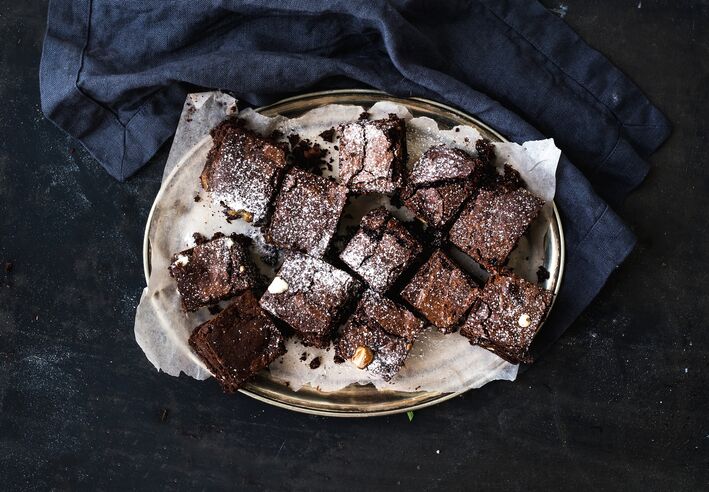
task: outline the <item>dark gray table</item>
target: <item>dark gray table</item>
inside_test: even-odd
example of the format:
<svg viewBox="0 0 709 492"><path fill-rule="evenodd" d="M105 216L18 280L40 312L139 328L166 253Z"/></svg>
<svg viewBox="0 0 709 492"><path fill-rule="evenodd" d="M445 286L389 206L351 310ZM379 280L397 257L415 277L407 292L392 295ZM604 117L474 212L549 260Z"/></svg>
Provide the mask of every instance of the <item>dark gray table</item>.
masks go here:
<svg viewBox="0 0 709 492"><path fill-rule="evenodd" d="M375 489L381 488L480 489L571 489L696 490L709 487L709 286L707 252L709 245L709 3L705 1L578 0L546 3L631 76L676 125L672 138L653 159L653 172L620 212L640 238L638 248L610 281L596 301L549 352L514 383L494 383L446 403L417 413L410 424L405 415L365 420L337 420L290 413L243 397L222 395L214 381L204 383L157 373L136 345L133 334L134 310L144 284L141 259L142 232L148 211L159 185L166 149L145 170L123 185L113 181L85 151L45 120L40 112L37 73L46 13L45 2L3 2L0 11L0 97L4 104L0 121L0 261L14 264L11 273L0 272L0 489L160 489L164 488Z"/></svg>

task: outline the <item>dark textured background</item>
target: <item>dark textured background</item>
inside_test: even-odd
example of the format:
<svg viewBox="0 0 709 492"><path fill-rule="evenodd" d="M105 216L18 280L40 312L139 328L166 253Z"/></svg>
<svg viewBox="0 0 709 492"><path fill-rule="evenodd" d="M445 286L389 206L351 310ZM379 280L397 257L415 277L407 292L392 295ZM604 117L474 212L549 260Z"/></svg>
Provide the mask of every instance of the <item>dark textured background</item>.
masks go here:
<svg viewBox="0 0 709 492"><path fill-rule="evenodd" d="M125 184L116 183L80 147L45 120L40 112L37 73L46 13L45 1L0 3L0 261L14 263L12 273L0 272L0 489L258 488L283 489L383 488L478 489L567 489L696 490L709 487L709 283L707 253L709 246L709 174L706 161L709 125L709 2L682 0L578 0L546 3L633 78L674 123L674 135L652 160L654 167L648 179L619 212L639 236L639 246L609 282L597 300L548 353L514 383L497 382L435 407L417 412L411 424L404 415L366 420L338 420L297 414L267 406L243 396L223 396L215 383L157 374L132 337L134 311L143 287L141 244L145 220L159 184L167 149L156 156L152 165Z"/></svg>

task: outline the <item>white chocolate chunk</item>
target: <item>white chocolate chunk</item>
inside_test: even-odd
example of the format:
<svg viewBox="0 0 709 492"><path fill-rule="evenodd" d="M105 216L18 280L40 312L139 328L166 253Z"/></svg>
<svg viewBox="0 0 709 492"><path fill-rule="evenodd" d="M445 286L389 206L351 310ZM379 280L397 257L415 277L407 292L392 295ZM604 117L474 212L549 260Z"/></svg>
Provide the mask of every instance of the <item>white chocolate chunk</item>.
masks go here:
<svg viewBox="0 0 709 492"><path fill-rule="evenodd" d="M272 294L280 294L286 292L288 289L288 283L280 277L276 276L271 283L268 288L268 292Z"/></svg>

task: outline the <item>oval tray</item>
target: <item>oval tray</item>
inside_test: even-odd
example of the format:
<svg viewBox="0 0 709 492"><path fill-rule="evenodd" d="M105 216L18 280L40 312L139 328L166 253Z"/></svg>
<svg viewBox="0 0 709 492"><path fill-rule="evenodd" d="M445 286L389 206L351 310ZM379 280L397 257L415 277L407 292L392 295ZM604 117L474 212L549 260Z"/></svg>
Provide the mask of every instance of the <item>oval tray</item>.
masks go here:
<svg viewBox="0 0 709 492"><path fill-rule="evenodd" d="M335 392L323 392L308 386L295 391L279 381L271 379L268 371L262 371L239 392L269 404L295 411L318 415L344 417L361 417L396 414L419 409L442 402L461 394L471 388L452 393L442 393L423 391L416 393L378 390L372 385L351 385ZM288 117L296 117L314 108L329 104L348 104L369 107L378 101L387 100L406 106L414 117L426 116L435 120L443 130L458 125L467 125L475 128L485 137L493 141L507 141L501 134L473 117L446 105L421 98L398 98L379 91L363 90L337 90L305 94L285 99L256 110L267 116L282 115ZM562 280L564 264L564 237L557 206L553 204L553 214L544 237L545 262L544 266L551 275L542 285L557 294ZM162 195L159 191L150 212L145 229L143 255L146 283L150 273L150 247L149 234L154 210ZM177 165L166 182L180 169ZM206 145L204 140L195 147Z"/></svg>

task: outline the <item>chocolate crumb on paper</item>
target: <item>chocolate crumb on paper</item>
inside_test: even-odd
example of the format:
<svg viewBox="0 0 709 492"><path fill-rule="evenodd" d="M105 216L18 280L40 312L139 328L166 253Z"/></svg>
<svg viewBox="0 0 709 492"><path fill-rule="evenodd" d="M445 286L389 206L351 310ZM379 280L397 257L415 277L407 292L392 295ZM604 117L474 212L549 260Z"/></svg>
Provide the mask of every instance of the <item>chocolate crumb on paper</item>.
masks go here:
<svg viewBox="0 0 709 492"><path fill-rule="evenodd" d="M319 135L324 141L329 142L333 142L336 131L334 127L329 128L331 129L326 130L319 134Z"/></svg>
<svg viewBox="0 0 709 492"><path fill-rule="evenodd" d="M377 388L407 391L429 390L438 367L453 367L462 377L443 382L437 380L435 390L454 391L462 384L467 388L480 386L493 379L514 379L516 367L506 363L501 365L499 359L485 350L461 342L458 335L445 336L434 330L426 330L415 343L408 361L391 383L384 384L380 381L372 381ZM334 391L353 382L371 382L367 374L325 350L312 349L306 361L298 361L303 350L298 350L300 342L289 340L287 344L293 351L271 367L271 377L297 390L303 386L303 382L327 391ZM149 327L141 328L141 314L152 315L155 309L163 309L176 298L169 290L162 290L159 302L153 295L163 285L154 271L136 320L136 339L156 366L170 374L177 374L179 370L199 379L209 376L206 370L195 362L188 347L186 352L176 345L168 353L163 345L155 345L159 335L177 329L181 335L195 325L188 326L193 317L167 315L171 325L160 326L160 330L151 332ZM201 214L205 217L189 216L182 212L172 217L164 210L156 215L156 219L177 219L180 223L179 237L168 238L170 254L180 248L193 245L188 233L198 230L210 236L218 229L229 233L253 227L243 221L234 221L231 226L226 223L216 207L202 195L203 203L197 206L193 200L196 189L179 180L182 172L174 173L180 186L171 190L184 192L178 203L187 207L186 213ZM285 134L296 132L305 139L318 143L331 152L327 159L334 159L332 172L324 171L329 175L338 173L339 168L336 149L319 136L324 131L343 122L355 120L360 111L352 114L353 106L337 106L327 114L327 123L318 126L315 118L307 119L307 113L301 118L280 121L255 114L248 126L262 135L270 135L274 128L283 129ZM452 131L434 129L423 117L407 121L422 130L412 136L413 158L418 158L429 145L422 149L422 138L436 138L438 143L448 143L454 140ZM200 151L193 161L185 161L184 171L194 178L193 183L198 183L199 169L191 169L203 166L205 151ZM470 149L477 137L471 135L469 127L461 127L453 146ZM311 371L308 361L314 357L320 357L320 369ZM156 260L165 261L162 250L154 247L153 254ZM328 259L338 261L338 244ZM464 147L462 142L465 135L470 135L470 145ZM354 214L356 220L369 210L358 211ZM248 117L248 110L239 114L239 119ZM260 238L260 233L255 229L253 237ZM395 213L398 219L411 220L408 216L400 217ZM183 222L191 222L191 227L185 227ZM205 310L195 317L206 315ZM222 226L214 226L218 219ZM337 111L346 116L340 118ZM209 213L217 214L211 219Z"/></svg>
<svg viewBox="0 0 709 492"><path fill-rule="evenodd" d="M537 277L538 283L542 283L546 281L546 280L550 278L550 274L546 268L545 269L544 265L540 265L537 271Z"/></svg>

